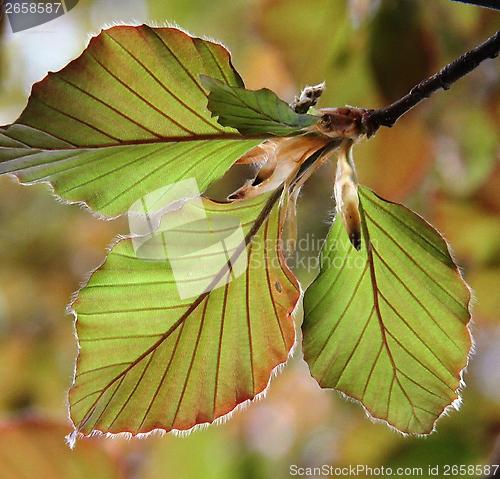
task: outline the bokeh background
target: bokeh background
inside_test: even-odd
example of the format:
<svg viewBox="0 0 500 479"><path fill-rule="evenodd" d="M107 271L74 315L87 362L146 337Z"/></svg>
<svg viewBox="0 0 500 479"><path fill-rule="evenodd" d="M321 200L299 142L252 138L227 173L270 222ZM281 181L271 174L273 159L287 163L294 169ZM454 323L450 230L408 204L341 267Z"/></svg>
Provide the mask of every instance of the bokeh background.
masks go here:
<svg viewBox="0 0 500 479"><path fill-rule="evenodd" d="M96 438L78 441L74 452L65 445L63 437L72 430L67 419L66 392L71 384L76 348L72 316L65 314L66 305L86 274L100 264L115 235L127 232L124 220L102 221L75 205L64 205L55 200L45 185L23 187L10 178L0 177L0 478L181 479L185 478L260 479L290 477L290 467L350 466L421 467L426 478L429 466L500 464L500 60L488 61L448 91L438 93L406 115L391 129L381 129L374 138L354 150L360 181L387 199L406 203L438 228L447 238L475 296L473 332L476 346L467 371L461 411L452 411L438 422L436 432L425 438L402 436L382 424L369 421L361 407L331 391L322 391L310 377L299 348L282 373L275 377L265 398L233 414L229 421L196 431L187 437L167 436L136 440ZM133 21L177 24L194 34L220 40L232 51L234 64L250 89L269 87L288 102L306 85L326 81L328 87L319 106L356 106L376 109L398 99L414 85L500 29L500 12L442 0L81 0L71 12L45 25L13 34L5 17L0 24L0 125L14 121L25 106L32 84L79 55L90 37L107 24ZM291 262L304 287L314 278L318 241L326 234L332 217L334 164L325 165L305 186L299 206L299 251Z"/></svg>

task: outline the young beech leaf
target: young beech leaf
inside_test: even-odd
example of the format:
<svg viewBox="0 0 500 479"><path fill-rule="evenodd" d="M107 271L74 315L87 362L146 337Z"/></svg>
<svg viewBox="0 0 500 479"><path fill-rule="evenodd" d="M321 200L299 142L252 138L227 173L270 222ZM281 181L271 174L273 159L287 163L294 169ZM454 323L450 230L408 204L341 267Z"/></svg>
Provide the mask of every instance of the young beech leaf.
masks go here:
<svg viewBox="0 0 500 479"><path fill-rule="evenodd" d="M199 79L200 74L208 75L236 87L243 87L243 82L231 64L229 52L221 45L197 38L173 28L155 28L143 26L119 26L103 31L93 39L81 56L56 73L49 73L45 79L34 85L27 107L14 124L0 128L0 173L13 173L24 183L48 181L58 196L70 201L85 202L92 210L108 216L116 216L126 211L130 205L155 189L184 179L195 178L201 191L220 178L241 155L257 144L259 140L244 139L235 129L221 127L207 109L207 94Z"/></svg>
<svg viewBox="0 0 500 479"><path fill-rule="evenodd" d="M340 220L336 219L321 253L321 269L318 276L305 293L304 303L305 317L302 328L304 356L314 377L322 387L336 389L361 402L371 417L386 421L401 432L423 434L431 432L437 419L449 405L458 406L462 372L467 363L472 340L468 328L470 293L451 257L446 243L439 233L419 216L403 206L385 201L366 188L359 186L362 245L359 252L352 245Z"/></svg>
<svg viewBox="0 0 500 479"><path fill-rule="evenodd" d="M282 257L280 245L284 218L278 208L279 190L253 199L222 204L203 199L189 202L176 213L181 215L186 208L194 208L213 225L223 225L209 232L219 239L227 235L224 222L239 220L245 238L238 244L239 252L246 260L246 266L236 274L236 266L221 276L234 275L231 282L183 300L178 288L203 279L207 266L207 249L197 252L197 245L184 244L181 249L185 255L175 259L193 261L197 265L194 269L187 264L187 276L181 281L177 275L171 255L155 261L138 258L131 239L120 240L112 249L103 265L95 271L73 304L80 347L74 383L69 394L71 415L75 428L71 441L79 434L88 435L96 431L115 433L126 432L137 434L156 430L187 430L199 424L209 423L229 413L237 406L264 391L275 368L286 361L295 340L293 313L300 296L299 285ZM161 226L154 236L162 252L164 241L170 254L171 247ZM227 256L233 258L237 251L228 245ZM201 234L190 234L190 242L198 242ZM171 212L164 217L175 224L179 218L172 219ZM181 221L181 230L187 226Z"/></svg>
<svg viewBox="0 0 500 479"><path fill-rule="evenodd" d="M275 93L268 89L263 89L256 91L247 90L241 87L229 85L217 79L202 76L201 81L204 87L210 90L208 106L213 116L218 116L218 121L221 125L235 128L241 133L245 135L264 133L279 136L287 136L300 133L307 127L314 125L321 118L313 115L296 113L287 103L277 97Z"/></svg>

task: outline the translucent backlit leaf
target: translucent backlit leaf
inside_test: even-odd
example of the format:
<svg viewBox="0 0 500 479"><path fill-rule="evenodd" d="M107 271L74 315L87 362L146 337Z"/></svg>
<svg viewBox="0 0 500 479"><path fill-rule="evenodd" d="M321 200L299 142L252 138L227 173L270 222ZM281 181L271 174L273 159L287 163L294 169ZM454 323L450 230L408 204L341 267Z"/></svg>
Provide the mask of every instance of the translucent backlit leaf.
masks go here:
<svg viewBox="0 0 500 479"><path fill-rule="evenodd" d="M206 74L232 86L243 87L243 82L231 65L229 53L222 45L196 38L174 28L153 28L143 25L138 27L120 26L106 30L92 40L81 56L56 73L51 73L42 81L34 85L28 106L14 124L0 129L0 173L13 173L23 182L49 181L58 195L67 200L84 202L93 210L108 216L120 215L135 201L161 186L188 178L195 177L201 191L220 178L236 159L260 141L244 139L235 129L221 127L207 109L207 93L200 83L199 74Z"/></svg>
<svg viewBox="0 0 500 479"><path fill-rule="evenodd" d="M439 233L420 217L403 206L385 201L366 188L360 187L360 210L362 222L362 246L359 252L353 248L340 221L335 221L322 252L320 274L305 293L304 304L303 343L304 355L312 374L322 387L336 389L361 402L372 417L384 420L402 432L424 434L432 431L436 420L450 404L457 405L462 372L467 363L471 340L468 328L470 293L450 255L446 243Z"/></svg>
<svg viewBox="0 0 500 479"><path fill-rule="evenodd" d="M268 89L263 89L256 91L247 90L243 88L231 86L214 78L202 77L202 84L210 90L208 106L213 116L218 116L218 121L221 125L236 128L241 134L253 134L264 133L280 136L285 136L298 133L305 128L312 125L318 121L319 117L307 114L298 114L286 103L277 97L275 93Z"/></svg>
<svg viewBox="0 0 500 479"><path fill-rule="evenodd" d="M70 392L71 416L77 433L88 435L94 431L144 433L154 430L187 430L199 424L210 423L266 389L273 369L286 361L296 338L292 314L299 299L299 285L284 263L279 248L283 218L274 204L279 196L277 192L223 205L205 200L193 200L176 212L166 214L158 231L145 242L134 243L132 239L121 240L111 250L104 264L94 272L73 305L77 318L76 324L80 347L74 384ZM212 274L215 256L231 258L232 267L203 283ZM216 244L225 246L215 251L202 245L202 236L211 236ZM244 241L235 245L229 239L239 227ZM238 248L244 261L233 263ZM202 292L196 293L196 285L202 285ZM171 222L172 230L165 226L164 221ZM211 226L207 229L200 225L200 221ZM190 240L182 242L184 232Z"/></svg>

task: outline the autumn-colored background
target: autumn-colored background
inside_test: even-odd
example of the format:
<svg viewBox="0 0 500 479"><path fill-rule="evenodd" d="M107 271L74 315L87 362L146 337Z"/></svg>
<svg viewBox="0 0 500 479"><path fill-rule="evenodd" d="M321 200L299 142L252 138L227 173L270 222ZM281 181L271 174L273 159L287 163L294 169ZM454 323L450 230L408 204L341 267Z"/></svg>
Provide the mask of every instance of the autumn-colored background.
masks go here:
<svg viewBox="0 0 500 479"><path fill-rule="evenodd" d="M467 371L462 408L439 420L436 432L427 438L403 437L383 424L368 421L361 407L330 391L321 391L309 374L299 348L282 373L273 379L266 398L235 413L227 423L200 430L184 438L171 435L131 441L100 438L78 441L74 452L65 446L64 437L71 429L67 419L66 392L70 386L76 352L72 317L65 314L66 305L86 274L104 259L106 248L117 234L127 232L124 220L103 222L77 206L57 203L45 185L22 187L10 178L0 177L0 479L9 478L211 478L290 478L290 465L315 466L423 467L425 478L429 466L499 464L500 458L500 199L500 60L487 62L447 92L440 92L400 120L392 129L381 129L374 138L354 148L360 181L387 199L403 202L424 216L446 236L476 299L473 306L475 351ZM414 85L500 29L500 12L442 0L246 0L237 2L233 0L82 0L71 12L51 22L14 35L4 17L0 28L0 125L14 121L25 106L31 85L80 54L90 37L106 24L135 21L178 24L193 34L220 40L232 51L235 66L250 89L269 87L289 102L303 86L326 80L327 88L319 106L356 106L376 109L398 99ZM305 186L299 206L299 255L290 261L305 288L316 274L302 259L318 254L317 241L326 234L331 218L334 163L323 167Z"/></svg>

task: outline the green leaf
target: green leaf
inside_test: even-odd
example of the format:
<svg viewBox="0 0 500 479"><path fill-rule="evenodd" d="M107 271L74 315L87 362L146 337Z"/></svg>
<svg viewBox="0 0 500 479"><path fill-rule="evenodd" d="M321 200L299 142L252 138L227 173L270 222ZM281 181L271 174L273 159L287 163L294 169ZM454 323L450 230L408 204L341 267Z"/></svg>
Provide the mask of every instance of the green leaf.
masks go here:
<svg viewBox="0 0 500 479"><path fill-rule="evenodd" d="M218 121L221 125L235 128L244 135L257 134L270 134L278 136L288 136L302 132L306 128L314 124L319 120L318 116L297 113L285 102L277 97L275 93L268 89L263 89L256 91L247 90L241 87L231 86L216 79L204 76L200 78L204 87L210 90L208 106L213 116L219 116Z"/></svg>
<svg viewBox="0 0 500 479"><path fill-rule="evenodd" d="M335 221L322 252L320 273L304 295L305 320L302 327L304 355L312 374L322 388L334 388L361 402L372 417L384 420L402 432L424 434L432 431L436 420L450 404L458 406L462 371L467 364L471 343L468 327L470 293L451 257L446 243L439 233L420 217L403 206L385 201L366 188L359 187L363 241L362 251L356 251L351 245L340 220Z"/></svg>
<svg viewBox="0 0 500 479"><path fill-rule="evenodd" d="M231 412L237 406L264 391L275 368L286 361L295 340L293 313L300 296L298 283L284 263L279 246L283 222L276 204L279 191L247 200L223 204L204 199L190 200L180 210L165 214L159 228L146 242L139 238L121 240L111 250L104 264L94 272L73 305L80 348L74 384L69 394L72 420L75 426L74 439L77 434L89 435L94 431L144 433L154 430L187 430L199 424L208 423ZM232 269L213 275L212 261L216 256L234 260L238 250L244 265L232 262ZM209 254L199 241L202 236L213 236L217 245L226 236L225 247ZM234 231L234 220L240 224L244 240L235 245L228 238ZM180 287L201 284L202 292L190 297ZM183 241L183 230L189 239L180 250L176 249ZM199 224L204 217L210 227L205 229ZM175 269L184 261L184 270ZM231 282L223 281L230 275Z"/></svg>
<svg viewBox="0 0 500 479"><path fill-rule="evenodd" d="M130 205L151 191L174 182L194 177L201 192L219 178L243 154L260 141L244 139L236 130L220 126L207 109L207 95L199 80L199 74L210 75L232 86L243 86L243 82L231 65L229 52L221 45L197 38L173 28L153 28L143 25L138 27L120 26L106 30L93 39L81 56L56 73L51 73L42 81L34 85L28 105L15 124L0 129L0 173L13 173L24 183L47 181L52 185L56 194L69 201L85 202L91 209L107 216L116 216L127 210Z"/></svg>

